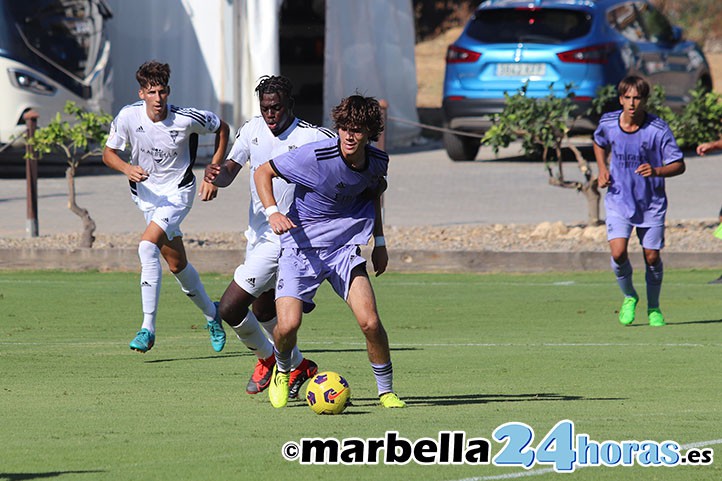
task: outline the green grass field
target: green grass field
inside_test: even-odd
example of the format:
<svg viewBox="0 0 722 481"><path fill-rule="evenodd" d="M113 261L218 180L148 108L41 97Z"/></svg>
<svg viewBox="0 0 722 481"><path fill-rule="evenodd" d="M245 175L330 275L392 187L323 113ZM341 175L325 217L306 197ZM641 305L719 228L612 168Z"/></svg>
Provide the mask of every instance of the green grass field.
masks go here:
<svg viewBox="0 0 722 481"><path fill-rule="evenodd" d="M144 356L127 349L140 321L138 276L120 273L0 272L0 480L230 480L253 479L302 480L476 480L525 478L591 480L722 480L722 457L709 466L649 467L584 467L571 474L556 474L549 466L535 465L530 469L484 465L330 465L304 465L284 460L280 452L284 443L309 438L382 438L390 430L413 442L425 437L437 439L442 431L465 431L467 438L490 439L492 457L505 445L492 439L493 430L506 423L523 422L535 431L534 447L557 422L567 419L594 441L677 441L685 451L693 445L722 452L722 385L721 360L722 286L706 285L719 271L667 271L661 303L669 325L659 329L645 325L643 273L635 273L641 300L634 326L620 327L615 315L622 298L610 272L531 275L385 275L373 281L393 352L396 391L410 404L406 410L384 410L376 405L375 386L361 334L347 307L326 287L318 294L316 311L306 317L300 333L300 348L324 370L339 371L351 382L353 405L341 416L316 416L303 402L292 402L286 409L273 410L264 394L252 398L243 391L255 359L229 331L229 341L223 353L212 352L200 313L181 293L174 279L165 276L159 313L156 347ZM227 276L203 275L209 294L218 299L229 280Z"/></svg>

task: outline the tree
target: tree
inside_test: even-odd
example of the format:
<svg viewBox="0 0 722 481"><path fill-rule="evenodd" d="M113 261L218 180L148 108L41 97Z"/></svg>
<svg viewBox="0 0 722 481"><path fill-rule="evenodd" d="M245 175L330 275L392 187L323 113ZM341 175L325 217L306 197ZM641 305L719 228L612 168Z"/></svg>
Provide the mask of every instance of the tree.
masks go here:
<svg viewBox="0 0 722 481"><path fill-rule="evenodd" d="M79 244L80 247L92 247L95 238L94 233L96 226L87 209L79 207L76 201L75 176L79 165L89 157L102 155L102 148L107 138L108 127L113 118L109 114L89 112L69 100L64 107L64 113L74 118L72 123L64 120L59 112L48 125L36 130L33 137L27 140L39 158L54 151L62 152L66 157L68 166L66 170L66 177L68 184L68 208L82 219L83 231Z"/></svg>
<svg viewBox="0 0 722 481"><path fill-rule="evenodd" d="M552 83L549 88L550 92L547 97L535 98L527 96L527 85L522 86L514 95L505 94L505 106L502 112L494 116L493 125L485 134L481 142L492 147L495 153L515 140L521 140L525 156L532 157L541 157L548 175L548 183L555 186L574 189L584 194L588 204L588 221L590 225L600 224L600 196L597 186L597 179L594 175L589 162L578 148L569 141L570 128L578 117L576 113L571 83L565 86L566 96L554 96ZM583 181L570 181L565 178L563 168L563 149L571 151L583 176Z"/></svg>

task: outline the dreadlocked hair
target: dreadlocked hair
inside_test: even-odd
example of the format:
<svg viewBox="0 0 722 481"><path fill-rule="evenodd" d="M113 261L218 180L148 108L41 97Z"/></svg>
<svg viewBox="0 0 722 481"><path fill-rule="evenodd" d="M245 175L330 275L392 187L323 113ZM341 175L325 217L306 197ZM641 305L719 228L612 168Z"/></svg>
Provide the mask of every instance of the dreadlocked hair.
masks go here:
<svg viewBox="0 0 722 481"><path fill-rule="evenodd" d="M291 82L286 76L270 76L266 75L266 76L261 77L255 91L260 98L265 94L278 94L280 98L291 99L293 87Z"/></svg>

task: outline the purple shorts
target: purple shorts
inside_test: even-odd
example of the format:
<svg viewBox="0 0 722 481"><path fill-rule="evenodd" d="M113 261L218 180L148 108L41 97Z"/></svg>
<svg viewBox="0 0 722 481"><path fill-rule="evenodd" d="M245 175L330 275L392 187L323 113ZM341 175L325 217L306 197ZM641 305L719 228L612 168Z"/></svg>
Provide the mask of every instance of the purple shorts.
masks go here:
<svg viewBox="0 0 722 481"><path fill-rule="evenodd" d="M664 240L665 226L661 225L648 227L642 227L636 226L625 219L621 219L617 217L608 217L606 221L607 233L608 241L618 238L623 238L630 239L632 228L636 227L636 233L642 247L649 250L661 250L664 246Z"/></svg>
<svg viewBox="0 0 722 481"><path fill-rule="evenodd" d="M351 279L351 272L355 267L366 263L365 259L360 255L360 248L354 244L333 248L283 248L279 257L276 290L276 298L285 297L290 297L302 300L304 313L311 312L315 306L313 299L319 287L324 280L328 280L336 293L346 301Z"/></svg>

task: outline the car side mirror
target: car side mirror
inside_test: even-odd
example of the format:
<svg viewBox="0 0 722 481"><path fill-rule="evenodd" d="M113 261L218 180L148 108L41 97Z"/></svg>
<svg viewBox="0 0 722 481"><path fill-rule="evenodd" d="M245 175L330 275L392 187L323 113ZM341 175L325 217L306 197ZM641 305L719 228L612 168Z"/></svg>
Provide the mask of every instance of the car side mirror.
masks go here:
<svg viewBox="0 0 722 481"><path fill-rule="evenodd" d="M672 40L675 44L676 43L682 40L683 36L683 30L681 27L677 26L672 26Z"/></svg>

